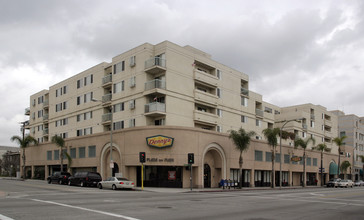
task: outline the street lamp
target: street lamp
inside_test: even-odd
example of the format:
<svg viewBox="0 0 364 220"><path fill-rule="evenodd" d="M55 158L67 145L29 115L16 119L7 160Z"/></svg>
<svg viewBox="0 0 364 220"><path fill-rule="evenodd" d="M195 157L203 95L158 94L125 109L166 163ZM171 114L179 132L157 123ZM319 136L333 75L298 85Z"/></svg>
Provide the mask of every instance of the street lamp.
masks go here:
<svg viewBox="0 0 364 220"><path fill-rule="evenodd" d="M110 128L110 166L111 176L113 176L113 168L114 166L112 156L112 151L113 135L113 106L111 103L110 109L111 113L110 118L111 123ZM104 103L103 101L94 99L91 99L91 101L95 102L99 102Z"/></svg>
<svg viewBox="0 0 364 220"><path fill-rule="evenodd" d="M303 118L299 118L297 119L293 119L281 121L280 121L276 123L280 123L284 122L284 123L280 130L280 179L279 186L281 190L282 184L282 131L284 127L288 122L295 121L301 121L305 119Z"/></svg>

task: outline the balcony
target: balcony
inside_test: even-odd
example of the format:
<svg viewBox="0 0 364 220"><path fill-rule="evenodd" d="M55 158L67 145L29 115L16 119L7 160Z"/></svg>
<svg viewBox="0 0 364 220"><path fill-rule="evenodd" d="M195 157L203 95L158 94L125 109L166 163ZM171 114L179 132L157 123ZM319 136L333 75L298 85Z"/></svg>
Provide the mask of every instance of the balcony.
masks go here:
<svg viewBox="0 0 364 220"><path fill-rule="evenodd" d="M102 86L105 87L111 87L112 83L112 75L110 75L112 74L108 75L104 77L103 76L102 82Z"/></svg>
<svg viewBox="0 0 364 220"><path fill-rule="evenodd" d="M111 102L112 98L112 94L110 93L108 94L107 94L103 96L102 97L102 105L109 105Z"/></svg>
<svg viewBox="0 0 364 220"><path fill-rule="evenodd" d="M256 109L255 112L257 117L259 117L263 118L264 117L264 113L262 109Z"/></svg>
<svg viewBox="0 0 364 220"><path fill-rule="evenodd" d="M166 60L158 57L154 57L154 58L149 59L145 61L145 72L149 73L154 74L160 73L166 71Z"/></svg>
<svg viewBox="0 0 364 220"><path fill-rule="evenodd" d="M29 107L25 109L25 115L30 116L30 108Z"/></svg>
<svg viewBox="0 0 364 220"><path fill-rule="evenodd" d="M218 103L217 104L218 98L218 96L205 92L195 89L194 91L195 101L198 102L205 104L207 104L211 106L216 107Z"/></svg>
<svg viewBox="0 0 364 220"><path fill-rule="evenodd" d="M49 117L49 114L44 114L43 117L43 121L48 121Z"/></svg>
<svg viewBox="0 0 364 220"><path fill-rule="evenodd" d="M112 115L112 113L105 113L107 114L103 114L102 117L102 124L107 124L111 123Z"/></svg>
<svg viewBox="0 0 364 220"><path fill-rule="evenodd" d="M146 106L145 107L145 116L157 117L161 116L166 115L166 108L165 103L155 102L144 105Z"/></svg>
<svg viewBox="0 0 364 220"><path fill-rule="evenodd" d="M45 100L43 103L43 109L48 109L49 107L49 100Z"/></svg>
<svg viewBox="0 0 364 220"><path fill-rule="evenodd" d="M241 88L241 95L248 96L249 96L249 90L242 87Z"/></svg>
<svg viewBox="0 0 364 220"><path fill-rule="evenodd" d="M315 120L315 115L311 114L310 116L311 120Z"/></svg>
<svg viewBox="0 0 364 220"><path fill-rule="evenodd" d="M49 132L49 129L47 128L43 130L43 134L44 136L48 136Z"/></svg>
<svg viewBox="0 0 364 220"><path fill-rule="evenodd" d="M166 89L166 82L164 80L154 79L156 80L152 80L145 83L145 91L147 91L153 89Z"/></svg>
<svg viewBox="0 0 364 220"><path fill-rule="evenodd" d="M217 121L218 117L217 115L201 111L195 110L194 111L194 120L199 123L201 124L210 125L217 125Z"/></svg>
<svg viewBox="0 0 364 220"><path fill-rule="evenodd" d="M195 69L194 74L194 79L206 85L208 85L215 88L216 87L217 87L218 82L218 78L215 76L205 72Z"/></svg>
<svg viewBox="0 0 364 220"><path fill-rule="evenodd" d="M302 124L302 128L305 130L307 130L308 127L307 124Z"/></svg>

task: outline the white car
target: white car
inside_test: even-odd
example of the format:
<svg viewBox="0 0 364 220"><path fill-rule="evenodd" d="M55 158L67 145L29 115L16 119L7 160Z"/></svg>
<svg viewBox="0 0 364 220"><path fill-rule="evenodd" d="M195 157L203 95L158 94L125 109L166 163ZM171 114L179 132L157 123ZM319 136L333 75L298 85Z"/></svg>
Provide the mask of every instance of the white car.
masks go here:
<svg viewBox="0 0 364 220"><path fill-rule="evenodd" d="M128 180L127 178L115 177L110 177L105 180L98 183L98 187L99 189L106 188L110 188L114 190L119 189L134 189L135 185L133 181Z"/></svg>
<svg viewBox="0 0 364 220"><path fill-rule="evenodd" d="M339 187L344 187L348 188L349 187L353 187L354 184L352 180L341 180L338 184Z"/></svg>

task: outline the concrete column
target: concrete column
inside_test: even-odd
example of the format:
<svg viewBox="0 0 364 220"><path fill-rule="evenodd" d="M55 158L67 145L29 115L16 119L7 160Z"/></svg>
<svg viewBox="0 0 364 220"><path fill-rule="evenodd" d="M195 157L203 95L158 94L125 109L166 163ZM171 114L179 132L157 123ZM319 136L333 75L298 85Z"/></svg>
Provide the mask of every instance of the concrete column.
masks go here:
<svg viewBox="0 0 364 220"><path fill-rule="evenodd" d="M292 181L293 181L292 178L292 172L293 171L289 170L289 174L288 179L289 179L288 182L288 186L293 186Z"/></svg>
<svg viewBox="0 0 364 220"><path fill-rule="evenodd" d="M250 187L255 187L254 181L255 171L252 167L250 174Z"/></svg>
<svg viewBox="0 0 364 220"><path fill-rule="evenodd" d="M31 178L34 178L34 172L35 168L33 164L31 167Z"/></svg>

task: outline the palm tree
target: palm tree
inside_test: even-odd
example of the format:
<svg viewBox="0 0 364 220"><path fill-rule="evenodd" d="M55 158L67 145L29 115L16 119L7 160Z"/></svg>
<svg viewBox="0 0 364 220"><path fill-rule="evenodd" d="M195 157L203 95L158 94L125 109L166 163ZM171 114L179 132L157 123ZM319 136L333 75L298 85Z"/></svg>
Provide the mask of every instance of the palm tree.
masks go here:
<svg viewBox="0 0 364 220"><path fill-rule="evenodd" d="M230 132L229 138L232 139L233 142L237 150L240 151L239 162L239 188L242 188L242 173L243 159L242 154L243 152L248 150L251 138L253 136L256 134L254 131L247 132L242 128L241 127L238 131L232 130Z"/></svg>
<svg viewBox="0 0 364 220"><path fill-rule="evenodd" d="M25 149L29 146L33 144L36 145L38 144L37 140L33 137L29 135L27 135L23 137L17 136L15 136L11 137L11 141L14 141L18 143L23 152L22 151L23 168L23 179L25 179L25 161L26 163Z"/></svg>
<svg viewBox="0 0 364 220"><path fill-rule="evenodd" d="M307 186L306 185L306 150L310 141L311 142L314 144L315 144L315 139L310 137L305 140L299 138L294 141L295 149L299 147L300 147L304 150L303 155L303 187Z"/></svg>
<svg viewBox="0 0 364 220"><path fill-rule="evenodd" d="M338 147L338 166L337 170L338 178L340 177L340 160L341 150L341 146L345 145L344 144L344 140L348 137L344 135L340 137L337 137L333 140Z"/></svg>
<svg viewBox="0 0 364 220"><path fill-rule="evenodd" d="M320 165L321 169L321 186L323 186L323 154L324 150L326 152L331 152L331 149L327 147L324 143L322 143L318 145L317 146L312 148L314 150L320 151L321 155L321 167Z"/></svg>
<svg viewBox="0 0 364 220"><path fill-rule="evenodd" d="M348 169L351 165L349 161L343 161L342 165L341 163L341 168L345 175L344 178L344 180L347 172L347 167Z"/></svg>
<svg viewBox="0 0 364 220"><path fill-rule="evenodd" d="M56 135L52 137L51 141L57 145L57 146L61 148L60 158L61 160L61 172L63 172L63 154L67 157L68 161L68 169L70 168L72 160L70 156L67 152L63 152L63 148L65 147L65 142L63 138L60 136Z"/></svg>
<svg viewBox="0 0 364 220"><path fill-rule="evenodd" d="M277 135L278 137L280 133L280 129L278 128L268 128L263 130L263 133L268 142L268 143L271 147L272 155L272 171L271 175L272 183L272 188L274 188L275 184L275 171L274 167L275 161L275 153L278 142Z"/></svg>

